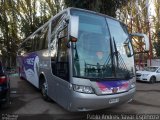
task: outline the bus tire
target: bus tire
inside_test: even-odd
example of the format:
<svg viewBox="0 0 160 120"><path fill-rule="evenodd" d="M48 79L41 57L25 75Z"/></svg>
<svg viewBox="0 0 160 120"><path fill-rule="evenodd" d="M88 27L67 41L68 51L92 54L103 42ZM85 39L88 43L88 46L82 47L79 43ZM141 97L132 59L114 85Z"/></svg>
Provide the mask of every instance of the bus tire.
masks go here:
<svg viewBox="0 0 160 120"><path fill-rule="evenodd" d="M42 98L46 101L50 101L50 99L47 94L47 87L46 82L43 82L42 87L41 85L41 90Z"/></svg>

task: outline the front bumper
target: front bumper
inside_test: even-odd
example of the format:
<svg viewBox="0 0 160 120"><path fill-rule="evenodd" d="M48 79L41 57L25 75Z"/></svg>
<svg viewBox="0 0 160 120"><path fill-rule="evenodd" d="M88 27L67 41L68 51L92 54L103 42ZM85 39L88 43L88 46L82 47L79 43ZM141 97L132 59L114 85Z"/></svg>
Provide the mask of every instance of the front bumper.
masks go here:
<svg viewBox="0 0 160 120"><path fill-rule="evenodd" d="M112 95L103 95L99 96L95 94L87 94L75 92L73 90L73 94L72 99L69 105L68 110L71 111L89 111L101 109L107 108L119 105L127 102L131 100L134 96L136 89L137 88L133 88L126 92ZM119 101L120 102L113 103L109 103L111 99L118 99Z"/></svg>

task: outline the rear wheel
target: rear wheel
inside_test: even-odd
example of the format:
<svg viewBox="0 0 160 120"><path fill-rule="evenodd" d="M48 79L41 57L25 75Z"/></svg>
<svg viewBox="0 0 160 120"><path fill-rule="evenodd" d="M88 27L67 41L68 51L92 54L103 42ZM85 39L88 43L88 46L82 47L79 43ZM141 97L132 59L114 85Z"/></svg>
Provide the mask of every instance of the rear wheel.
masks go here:
<svg viewBox="0 0 160 120"><path fill-rule="evenodd" d="M156 77L154 76L153 75L150 79L150 83L152 84L156 82Z"/></svg>

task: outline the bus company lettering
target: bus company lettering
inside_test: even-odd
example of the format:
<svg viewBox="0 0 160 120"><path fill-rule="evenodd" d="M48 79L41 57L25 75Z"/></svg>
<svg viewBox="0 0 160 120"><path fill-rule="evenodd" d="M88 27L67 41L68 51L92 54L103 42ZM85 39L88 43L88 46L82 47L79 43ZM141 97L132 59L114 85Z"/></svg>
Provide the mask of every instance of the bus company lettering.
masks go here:
<svg viewBox="0 0 160 120"><path fill-rule="evenodd" d="M29 65L34 65L34 58L28 58L27 60L26 58L26 63Z"/></svg>
<svg viewBox="0 0 160 120"><path fill-rule="evenodd" d="M24 58L24 66L25 64L24 69L25 75L27 80L33 84L34 86L38 87L39 83L38 85L38 77L39 63L39 57L34 53L33 53L28 56Z"/></svg>

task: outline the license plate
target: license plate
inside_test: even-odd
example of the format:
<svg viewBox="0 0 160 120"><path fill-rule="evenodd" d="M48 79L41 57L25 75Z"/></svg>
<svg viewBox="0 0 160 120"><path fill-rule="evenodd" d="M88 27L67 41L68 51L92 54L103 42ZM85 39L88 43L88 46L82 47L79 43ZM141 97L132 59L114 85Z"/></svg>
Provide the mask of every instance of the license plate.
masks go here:
<svg viewBox="0 0 160 120"><path fill-rule="evenodd" d="M114 98L109 100L109 104L111 104L119 102L119 98Z"/></svg>

